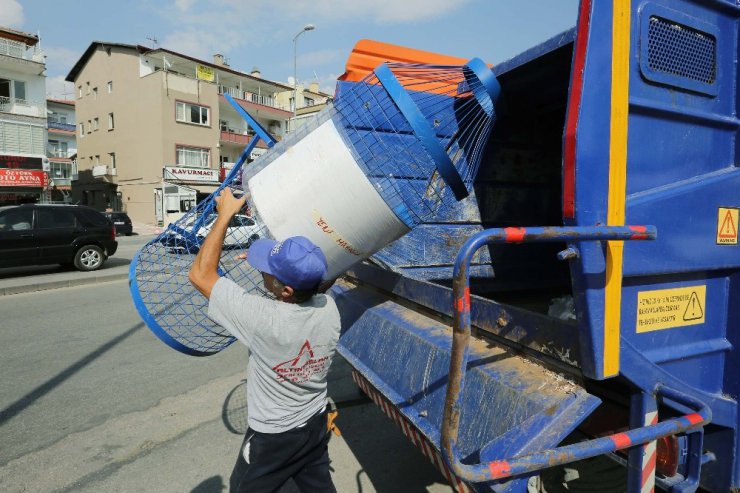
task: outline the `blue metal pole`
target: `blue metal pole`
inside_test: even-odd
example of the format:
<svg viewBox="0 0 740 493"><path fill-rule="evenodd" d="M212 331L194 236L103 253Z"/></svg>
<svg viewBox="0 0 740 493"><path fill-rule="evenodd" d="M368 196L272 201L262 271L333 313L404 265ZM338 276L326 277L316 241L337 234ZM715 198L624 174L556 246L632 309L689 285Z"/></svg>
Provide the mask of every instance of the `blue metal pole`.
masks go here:
<svg viewBox="0 0 740 493"><path fill-rule="evenodd" d="M702 403L696 401L691 404L698 412L662 422L651 426L643 427L592 440L548 450L525 456L473 465L463 465L456 456L450 464L454 472L464 481L477 482L503 479L585 459L646 443L659 438L699 428L711 421L711 410ZM694 400L684 393L683 397Z"/></svg>

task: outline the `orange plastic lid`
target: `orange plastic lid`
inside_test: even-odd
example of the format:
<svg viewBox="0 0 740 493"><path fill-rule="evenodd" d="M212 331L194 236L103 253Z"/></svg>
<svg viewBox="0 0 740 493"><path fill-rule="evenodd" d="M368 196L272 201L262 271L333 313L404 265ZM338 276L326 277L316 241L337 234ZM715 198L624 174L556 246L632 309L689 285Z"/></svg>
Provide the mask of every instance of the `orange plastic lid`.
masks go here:
<svg viewBox="0 0 740 493"><path fill-rule="evenodd" d="M356 43L346 63L345 73L337 79L352 82L360 81L376 67L385 62L418 63L437 65L463 65L469 60L462 58L454 57L395 45L372 40L364 39Z"/></svg>

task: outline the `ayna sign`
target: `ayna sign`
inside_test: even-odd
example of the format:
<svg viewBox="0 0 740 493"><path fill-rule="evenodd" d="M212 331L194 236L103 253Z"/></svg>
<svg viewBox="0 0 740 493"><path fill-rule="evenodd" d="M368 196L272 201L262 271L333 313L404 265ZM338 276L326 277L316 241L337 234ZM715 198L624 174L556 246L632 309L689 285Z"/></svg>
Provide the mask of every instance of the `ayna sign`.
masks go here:
<svg viewBox="0 0 740 493"><path fill-rule="evenodd" d="M46 188L48 185L48 175L45 171L35 170L9 169L0 169L0 186L9 187L27 187Z"/></svg>

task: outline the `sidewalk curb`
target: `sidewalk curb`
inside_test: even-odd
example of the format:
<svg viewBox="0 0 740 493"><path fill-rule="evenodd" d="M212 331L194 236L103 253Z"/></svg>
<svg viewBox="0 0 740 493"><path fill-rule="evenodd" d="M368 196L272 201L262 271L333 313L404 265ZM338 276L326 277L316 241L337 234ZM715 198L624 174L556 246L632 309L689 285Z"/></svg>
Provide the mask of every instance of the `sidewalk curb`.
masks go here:
<svg viewBox="0 0 740 493"><path fill-rule="evenodd" d="M24 285L4 287L0 287L0 296L26 293L70 287L128 279L128 272L121 273L98 275L92 277L42 282L38 282Z"/></svg>

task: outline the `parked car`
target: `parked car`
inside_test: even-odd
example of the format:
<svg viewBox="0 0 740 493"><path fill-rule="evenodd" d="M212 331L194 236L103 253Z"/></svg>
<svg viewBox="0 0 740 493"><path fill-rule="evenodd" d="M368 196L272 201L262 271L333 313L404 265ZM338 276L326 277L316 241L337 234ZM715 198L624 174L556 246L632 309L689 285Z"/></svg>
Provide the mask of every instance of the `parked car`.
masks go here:
<svg viewBox="0 0 740 493"><path fill-rule="evenodd" d="M124 212L105 212L104 215L110 220L111 220L115 227L117 235L123 235L130 236L133 232L132 222L129 216Z"/></svg>
<svg viewBox="0 0 740 493"><path fill-rule="evenodd" d="M103 214L89 207L73 205L25 204L24 205L0 207L0 267L52 264L60 264L73 266L82 271L92 271L100 268L108 258L116 252L118 246L113 225Z"/></svg>
<svg viewBox="0 0 740 493"><path fill-rule="evenodd" d="M228 226L223 246L225 250L232 249L247 248L264 234L264 227L253 217L237 213L232 219ZM202 226L195 232L194 237L189 239L170 229L161 239L162 243L168 246L173 253L197 253L203 241L210 231L217 218L217 214L210 214ZM192 215L184 223L177 225L186 231L191 231L195 222L200 216Z"/></svg>

